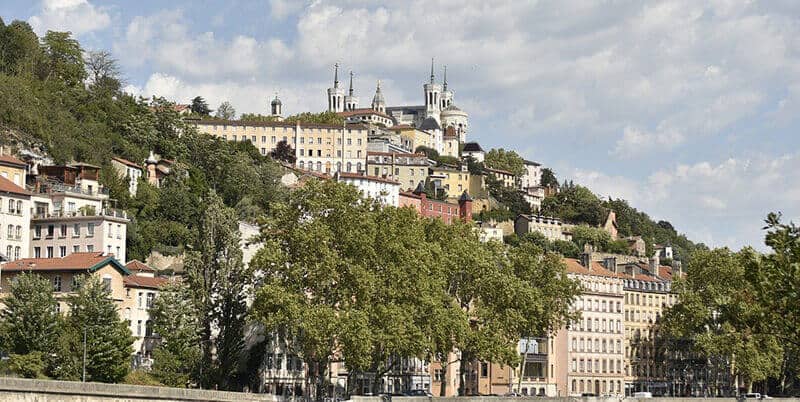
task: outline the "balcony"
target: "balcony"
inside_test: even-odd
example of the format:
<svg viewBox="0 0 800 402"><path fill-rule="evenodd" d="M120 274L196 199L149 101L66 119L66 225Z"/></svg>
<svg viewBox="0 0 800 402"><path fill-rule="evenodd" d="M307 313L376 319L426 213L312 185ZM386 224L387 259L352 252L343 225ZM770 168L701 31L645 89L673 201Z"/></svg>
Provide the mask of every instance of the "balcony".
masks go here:
<svg viewBox="0 0 800 402"><path fill-rule="evenodd" d="M49 212L40 212L34 213L33 219L54 219L80 217L109 217L123 219L127 219L127 214L124 210L112 208L104 208L99 211L97 211L91 208L86 208L74 211L66 211L60 210Z"/></svg>
<svg viewBox="0 0 800 402"><path fill-rule="evenodd" d="M55 182L51 182L42 182L35 185L26 186L27 190L34 193L44 194L55 193L64 193L88 196L97 197L108 197L110 191L106 188L100 187L101 188L84 189L79 185L71 185Z"/></svg>

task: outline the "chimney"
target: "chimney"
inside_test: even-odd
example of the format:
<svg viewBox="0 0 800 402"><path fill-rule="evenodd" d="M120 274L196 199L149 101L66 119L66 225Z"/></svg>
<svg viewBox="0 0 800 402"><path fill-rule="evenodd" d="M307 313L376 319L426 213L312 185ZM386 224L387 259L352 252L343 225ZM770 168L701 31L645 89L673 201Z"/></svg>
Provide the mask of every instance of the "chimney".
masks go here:
<svg viewBox="0 0 800 402"><path fill-rule="evenodd" d="M585 252L580 254L580 264L584 267L588 269L591 269L591 257L590 253Z"/></svg>
<svg viewBox="0 0 800 402"><path fill-rule="evenodd" d="M660 265L660 259L657 253L654 257L649 260L649 268L651 272L651 274L656 275L658 274L658 270Z"/></svg>
<svg viewBox="0 0 800 402"><path fill-rule="evenodd" d="M608 257L604 258L603 263L604 267L608 270L615 273L619 273L617 269L616 257Z"/></svg>

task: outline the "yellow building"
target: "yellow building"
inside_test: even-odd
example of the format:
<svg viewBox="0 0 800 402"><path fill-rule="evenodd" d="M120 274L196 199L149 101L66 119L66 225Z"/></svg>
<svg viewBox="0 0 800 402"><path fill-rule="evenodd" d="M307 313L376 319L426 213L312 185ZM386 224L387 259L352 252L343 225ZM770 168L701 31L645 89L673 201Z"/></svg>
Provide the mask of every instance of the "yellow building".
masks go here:
<svg viewBox="0 0 800 402"><path fill-rule="evenodd" d="M25 175L27 166L26 163L12 156L4 155L0 155L0 175L14 183L14 184L23 188L25 187Z"/></svg>
<svg viewBox="0 0 800 402"><path fill-rule="evenodd" d="M390 128L391 131L400 134L401 142L403 147L413 152L420 146L424 146L429 148L436 149L435 140L432 135L424 131L419 130L409 125L399 125Z"/></svg>
<svg viewBox="0 0 800 402"><path fill-rule="evenodd" d="M511 188L516 188L516 176L512 173L501 169L485 168L485 170L497 180L502 182L503 186Z"/></svg>
<svg viewBox="0 0 800 402"><path fill-rule="evenodd" d="M353 172L364 172L367 147L368 127L361 125L328 125L300 123L233 121L209 120L189 121L197 127L198 131L232 141L249 141L265 156L276 147L278 142L285 141L295 150L296 166L303 169L332 174L338 171Z"/></svg>
<svg viewBox="0 0 800 402"><path fill-rule="evenodd" d="M471 175L468 171L466 165L459 168L455 168L444 166L439 166L430 168L429 177L437 186L446 190L449 198L458 198L465 190L474 198L485 198L486 194L484 176L480 175Z"/></svg>
<svg viewBox="0 0 800 402"><path fill-rule="evenodd" d="M414 189L420 182L424 183L428 176L428 169L429 165L427 157L423 154L384 152L367 152L367 174L373 176L382 177L394 180L400 183L402 189Z"/></svg>
<svg viewBox="0 0 800 402"><path fill-rule="evenodd" d="M450 156L458 158L460 157L460 146L459 137L454 127L451 126L447 128L443 136L443 148L441 154L445 156Z"/></svg>

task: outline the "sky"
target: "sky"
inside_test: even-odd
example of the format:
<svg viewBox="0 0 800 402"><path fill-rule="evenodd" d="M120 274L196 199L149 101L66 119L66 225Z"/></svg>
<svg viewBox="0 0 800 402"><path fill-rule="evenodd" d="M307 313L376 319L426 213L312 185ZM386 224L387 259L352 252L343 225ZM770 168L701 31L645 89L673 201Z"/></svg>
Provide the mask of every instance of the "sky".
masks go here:
<svg viewBox="0 0 800 402"><path fill-rule="evenodd" d="M360 104L368 107L379 79L388 105L423 104L423 84L429 79L431 58L435 59L438 82L445 64L455 104L470 114L469 140L479 142L483 148L509 148L554 170L559 178L586 185L602 197L622 197L657 220L667 220L694 241L737 249L748 244L763 250L763 220L770 211L782 212L785 220L800 220L800 1L685 0L651 1L424 1L246 1L2 0L0 14L6 23L16 19L28 21L39 35L49 30L70 30L87 50L107 49L120 61L128 92L145 96L158 95L183 104L199 94L214 108L223 101L230 101L239 113L268 113L268 103L278 92L286 114L323 110L327 105L325 89L333 84L333 63L341 63L341 78L353 70Z"/></svg>

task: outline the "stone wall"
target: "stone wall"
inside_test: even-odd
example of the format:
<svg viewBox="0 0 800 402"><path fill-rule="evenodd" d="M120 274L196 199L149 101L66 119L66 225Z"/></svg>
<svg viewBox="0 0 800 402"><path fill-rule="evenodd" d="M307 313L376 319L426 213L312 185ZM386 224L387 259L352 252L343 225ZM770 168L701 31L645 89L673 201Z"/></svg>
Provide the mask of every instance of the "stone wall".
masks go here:
<svg viewBox="0 0 800 402"><path fill-rule="evenodd" d="M567 397L506 397L476 396L474 397L392 397L390 402L699 402L703 401L724 402L737 402L736 398L629 398ZM356 396L352 397L352 402L388 402L388 400L377 397L363 397ZM769 400L773 402L800 402L800 398L777 398ZM745 402L758 402L752 399Z"/></svg>
<svg viewBox="0 0 800 402"><path fill-rule="evenodd" d="M169 402L279 402L280 398L273 395L263 394L249 394L243 393L161 387L56 381L46 380L35 380L11 378L0 378L0 401L31 402L138 402L148 401Z"/></svg>

